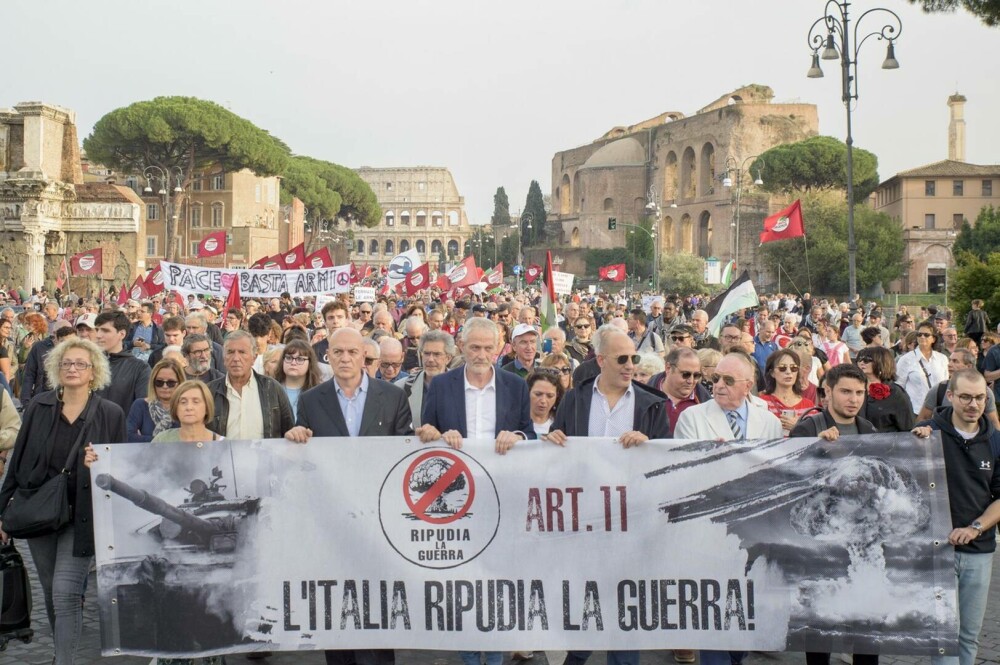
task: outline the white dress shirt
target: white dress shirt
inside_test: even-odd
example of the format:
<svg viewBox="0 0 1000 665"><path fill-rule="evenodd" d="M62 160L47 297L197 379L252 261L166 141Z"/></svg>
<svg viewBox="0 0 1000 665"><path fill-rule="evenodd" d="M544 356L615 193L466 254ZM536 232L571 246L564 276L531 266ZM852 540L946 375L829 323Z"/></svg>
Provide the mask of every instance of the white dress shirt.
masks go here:
<svg viewBox="0 0 1000 665"><path fill-rule="evenodd" d="M466 426L467 439L487 439L492 440L496 438L496 369L491 367L491 377L485 388L479 389L468 382L467 370L463 374L465 390Z"/></svg>
<svg viewBox="0 0 1000 665"><path fill-rule="evenodd" d="M227 374L225 381L226 393L229 406L226 435L229 440L250 440L263 438L263 417L260 398L256 378L252 375L247 383L243 387L241 392L237 392L233 387Z"/></svg>
<svg viewBox="0 0 1000 665"><path fill-rule="evenodd" d="M588 428L588 436L595 437L617 437L634 430L635 400L633 387L631 383L623 394L612 409L606 397L600 390L598 386L600 378L594 382Z"/></svg>

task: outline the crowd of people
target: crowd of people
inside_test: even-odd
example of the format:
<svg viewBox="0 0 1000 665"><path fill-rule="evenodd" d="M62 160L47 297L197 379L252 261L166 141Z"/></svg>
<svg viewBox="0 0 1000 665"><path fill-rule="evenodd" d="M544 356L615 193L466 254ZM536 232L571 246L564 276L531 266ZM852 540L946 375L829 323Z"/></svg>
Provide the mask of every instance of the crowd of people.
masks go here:
<svg viewBox="0 0 1000 665"><path fill-rule="evenodd" d="M57 532L26 539L42 586L58 664L72 664L81 629L81 599L94 553L89 467L99 456L91 445L63 466L75 440L97 443L148 443L281 438L302 445L314 437L416 436L424 443L440 441L458 449L466 439L490 439L499 455L530 439L563 447L570 437L613 437L626 449L657 438L738 441L807 435L835 441L841 436L886 432L941 433L951 502L960 622L960 657L934 661L973 665L984 615L1000 508L999 438L996 400L1000 392L1000 338L978 300L962 325L944 308L900 309L887 319L874 303L832 301L778 294L761 297L759 307L732 313L715 334L709 328L708 297L648 295L633 299L580 291L557 304L557 325L539 328L538 295L530 292L453 300L443 297L357 302L348 294L321 304L281 297L225 310L221 298L159 296L119 307L77 297L37 295L18 306L0 306L0 464L8 465L0 493L0 537L4 511L14 493L68 471L72 522ZM328 664L385 665L395 660L392 650L327 651ZM740 665L745 653L701 650L702 664ZM465 665L499 664L503 653L461 652ZM638 665L639 651L610 651L609 664ZM571 650L564 662L583 665L591 654ZM677 649L672 656L679 663L695 662L694 651ZM828 663L830 654L806 654L809 664ZM877 663L877 656L857 654L855 662Z"/></svg>

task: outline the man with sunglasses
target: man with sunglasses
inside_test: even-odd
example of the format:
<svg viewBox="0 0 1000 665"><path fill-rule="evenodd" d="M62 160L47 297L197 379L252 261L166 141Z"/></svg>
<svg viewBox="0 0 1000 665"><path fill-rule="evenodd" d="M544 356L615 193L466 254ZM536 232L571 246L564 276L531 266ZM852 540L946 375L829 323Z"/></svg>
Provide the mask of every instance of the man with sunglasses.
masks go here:
<svg viewBox="0 0 1000 665"><path fill-rule="evenodd" d="M996 463L1000 453L1000 435L984 416L988 388L983 377L973 369L963 369L951 376L947 397L954 406L938 409L930 421L926 421L912 431L919 436L928 436L932 430L940 431L948 486L952 526L948 541L955 548L954 563L957 580L959 627L959 658L932 657L933 665L956 663L960 665L973 665L976 661L981 631L989 593L996 541L996 526L1000 519L1000 466Z"/></svg>
<svg viewBox="0 0 1000 665"><path fill-rule="evenodd" d="M666 356L666 371L653 376L649 381L649 385L665 393L670 436L681 413L690 407L710 400L712 396L701 382L702 377L701 366L697 353L688 347L677 345Z"/></svg>
<svg viewBox="0 0 1000 665"><path fill-rule="evenodd" d="M355 328L360 330L363 335L370 335L374 328L373 317L373 305L369 302L363 302L359 304L358 313L358 320L353 324Z"/></svg>

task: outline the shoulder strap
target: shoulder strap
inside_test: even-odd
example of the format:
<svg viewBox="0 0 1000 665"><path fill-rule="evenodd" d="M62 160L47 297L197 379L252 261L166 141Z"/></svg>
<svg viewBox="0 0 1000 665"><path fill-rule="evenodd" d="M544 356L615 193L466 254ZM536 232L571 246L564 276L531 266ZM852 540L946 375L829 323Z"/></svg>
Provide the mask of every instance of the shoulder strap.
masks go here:
<svg viewBox="0 0 1000 665"><path fill-rule="evenodd" d="M938 407L942 406L948 386L947 382L943 382L938 385L936 397L936 406Z"/></svg>

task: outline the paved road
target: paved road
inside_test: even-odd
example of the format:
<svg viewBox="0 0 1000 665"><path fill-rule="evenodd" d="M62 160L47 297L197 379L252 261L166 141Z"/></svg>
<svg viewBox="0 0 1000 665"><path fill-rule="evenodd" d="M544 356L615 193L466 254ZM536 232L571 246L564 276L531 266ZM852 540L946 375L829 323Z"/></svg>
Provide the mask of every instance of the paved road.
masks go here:
<svg viewBox="0 0 1000 665"><path fill-rule="evenodd" d="M52 640L44 615L41 592L25 547L21 548L32 575L33 594L36 601L32 617L37 636L31 644L11 643L5 652L0 652L0 665L48 665L52 660ZM84 614L83 637L77 660L78 665L101 663L109 665L147 665L151 659L124 656L120 657L101 657L100 652L100 639L96 595L96 583L93 573L90 578ZM991 588L990 600L982 635L979 663L1000 665L1000 583L995 582ZM325 661L321 654L296 652L277 653L264 661L249 661L240 655L227 657L227 665L243 665L247 663L264 663L268 665L322 665ZM461 665L462 661L454 651L397 651L397 662L401 665ZM755 654L747 658L748 665L804 665L804 657L800 654ZM669 652L643 652L641 665L673 665L674 661ZM880 660L881 665L913 665L930 662L928 658L884 656ZM545 653L539 652L524 665L549 665ZM603 665L606 661L603 653L597 652L588 662ZM994 560L994 580L1000 580L1000 556ZM550 652L555 665L561 665L561 658Z"/></svg>

